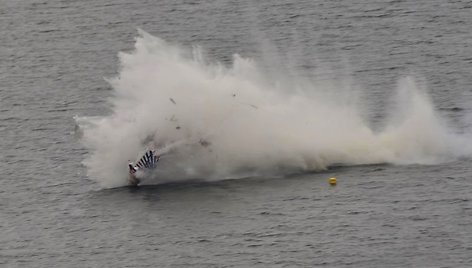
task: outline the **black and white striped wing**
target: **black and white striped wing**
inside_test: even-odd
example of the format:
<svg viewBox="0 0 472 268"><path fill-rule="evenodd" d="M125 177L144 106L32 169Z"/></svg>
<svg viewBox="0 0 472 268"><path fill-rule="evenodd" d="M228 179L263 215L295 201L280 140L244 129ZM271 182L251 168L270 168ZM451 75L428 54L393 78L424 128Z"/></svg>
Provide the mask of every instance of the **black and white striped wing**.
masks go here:
<svg viewBox="0 0 472 268"><path fill-rule="evenodd" d="M156 168L157 163L159 160L159 156L155 154L155 152L151 150L150 150L146 152L137 163L136 165L137 167L142 168L152 169Z"/></svg>

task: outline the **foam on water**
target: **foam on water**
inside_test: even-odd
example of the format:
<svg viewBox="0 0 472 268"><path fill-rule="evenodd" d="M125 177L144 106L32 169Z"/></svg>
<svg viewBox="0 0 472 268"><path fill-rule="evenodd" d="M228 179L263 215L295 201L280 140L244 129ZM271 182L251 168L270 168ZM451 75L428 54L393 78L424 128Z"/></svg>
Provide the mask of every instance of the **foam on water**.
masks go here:
<svg viewBox="0 0 472 268"><path fill-rule="evenodd" d="M107 116L76 119L83 132L83 140L92 154L85 162L91 179L97 180L103 187L115 187L127 184L127 161L137 159L146 148L155 147L162 155L155 176L146 179L144 183L155 183L193 178L213 180L249 176L275 176L292 172L323 170L332 165L352 165L382 163L406 164L419 163L426 164L446 161L471 151L445 125L436 113L427 94L416 86L412 78L400 78L394 109L390 112L382 130L374 132L363 117L361 107L369 100L353 101L353 92L343 89L304 83L290 86L289 79L280 74L277 81L269 80L262 70L251 60L235 55L232 66L228 67L207 61L197 48L190 52L141 31L133 52L120 54L121 68L119 76L109 81L115 91L110 100L113 112Z"/></svg>

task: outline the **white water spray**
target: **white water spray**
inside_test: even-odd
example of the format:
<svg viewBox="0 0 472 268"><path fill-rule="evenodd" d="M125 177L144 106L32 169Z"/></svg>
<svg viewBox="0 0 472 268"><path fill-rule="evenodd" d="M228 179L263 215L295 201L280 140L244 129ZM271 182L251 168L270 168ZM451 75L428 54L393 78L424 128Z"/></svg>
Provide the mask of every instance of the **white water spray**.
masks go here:
<svg viewBox="0 0 472 268"><path fill-rule="evenodd" d="M427 95L417 88L411 78L402 79L398 87L397 107L392 111L383 131L374 133L363 118L355 102L341 96L334 98L325 92L326 88L313 85L308 88L280 88L280 81L267 81L263 73L251 60L236 56L231 67L205 62L201 54L196 49L193 54L141 31L134 50L131 54L120 53L121 69L119 77L109 80L115 92L110 101L114 112L110 115L94 118L82 118L78 120L83 132L83 139L91 154L85 162L91 179L97 180L103 187L115 187L127 184L127 161L136 159L147 147L155 147L162 156L154 178L147 178L144 183L156 183L193 178L208 179L223 179L247 176L273 176L296 172L321 170L335 164L350 165L381 163L433 163L450 159L457 155L456 140L438 118Z"/></svg>

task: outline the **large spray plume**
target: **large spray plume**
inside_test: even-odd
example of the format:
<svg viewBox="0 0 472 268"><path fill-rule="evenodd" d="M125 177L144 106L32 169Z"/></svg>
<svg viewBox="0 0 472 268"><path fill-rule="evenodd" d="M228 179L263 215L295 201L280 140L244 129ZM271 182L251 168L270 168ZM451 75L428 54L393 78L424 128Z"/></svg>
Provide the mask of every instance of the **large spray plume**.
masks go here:
<svg viewBox="0 0 472 268"><path fill-rule="evenodd" d="M190 52L141 31L136 41L135 50L130 54L120 53L121 68L119 76L109 81L115 91L111 98L112 114L101 117L76 119L83 132L83 139L90 151L90 157L85 161L90 177L105 187L115 187L127 184L127 161L136 159L147 148L155 148L162 156L153 178L147 178L144 183L156 183L193 178L208 179L222 179L252 176L275 176L288 173L321 170L333 165L351 165L381 163L432 163L450 159L456 155L455 138L446 128L436 114L427 95L416 87L412 78L401 79L398 86L398 96L382 131L374 132L362 117L359 102L343 96L341 90L334 94L327 92L328 88L314 85L287 87L283 75L279 75L280 81L269 81L253 61L235 55L231 67L206 61L197 48Z"/></svg>

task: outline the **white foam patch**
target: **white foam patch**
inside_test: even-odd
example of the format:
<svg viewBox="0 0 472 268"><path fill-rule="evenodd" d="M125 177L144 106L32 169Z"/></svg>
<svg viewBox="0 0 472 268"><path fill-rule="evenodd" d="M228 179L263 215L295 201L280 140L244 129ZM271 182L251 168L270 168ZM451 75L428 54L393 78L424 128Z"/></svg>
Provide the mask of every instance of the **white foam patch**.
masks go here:
<svg viewBox="0 0 472 268"><path fill-rule="evenodd" d="M360 115L363 101L352 101L353 92L326 86L303 83L303 89L299 85L281 87L294 78L284 80L283 74L278 75L280 81L267 81L264 74L252 60L235 55L232 66L226 67L221 64L206 62L199 50L187 51L141 31L133 52L120 54L121 68L120 75L109 81L115 91L110 100L113 112L108 116L89 118L76 118L83 132L83 141L92 153L85 162L91 179L98 181L103 187L115 187L127 184L127 161L139 158L146 148L154 147L162 156L153 178L146 178L146 183L156 183L193 178L213 180L249 176L279 175L293 172L322 170L334 164L349 165L380 163L435 163L449 160L466 153L458 136L452 134L438 117L426 93L417 88L412 78L404 78L399 82L396 108L392 109L384 130L374 134L367 122Z"/></svg>

